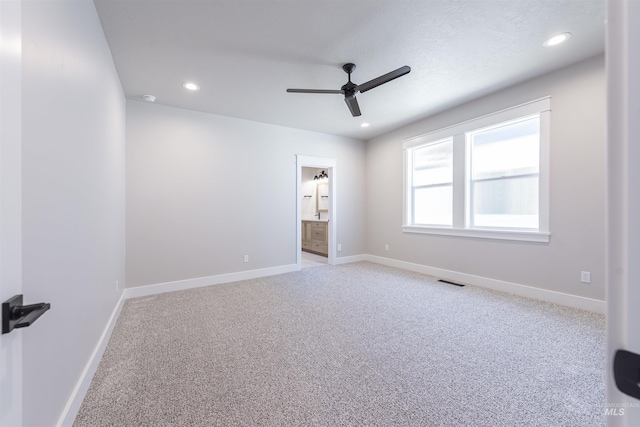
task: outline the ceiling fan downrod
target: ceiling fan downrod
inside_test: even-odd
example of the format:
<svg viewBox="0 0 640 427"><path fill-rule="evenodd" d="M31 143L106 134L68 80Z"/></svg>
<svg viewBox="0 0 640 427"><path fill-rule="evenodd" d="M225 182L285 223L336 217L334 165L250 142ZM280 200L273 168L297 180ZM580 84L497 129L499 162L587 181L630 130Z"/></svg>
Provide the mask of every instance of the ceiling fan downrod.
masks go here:
<svg viewBox="0 0 640 427"><path fill-rule="evenodd" d="M356 69L356 65L352 63L348 63L343 65L343 69L348 75L348 82L344 85L341 88L346 98L354 98L357 91L357 85L351 81L351 73Z"/></svg>

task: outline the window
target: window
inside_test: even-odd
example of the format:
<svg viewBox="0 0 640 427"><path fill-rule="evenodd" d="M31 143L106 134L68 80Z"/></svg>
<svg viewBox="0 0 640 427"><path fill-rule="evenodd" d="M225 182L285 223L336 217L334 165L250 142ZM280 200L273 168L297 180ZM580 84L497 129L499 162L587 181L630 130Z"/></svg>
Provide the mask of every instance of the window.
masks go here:
<svg viewBox="0 0 640 427"><path fill-rule="evenodd" d="M548 242L548 145L550 98L544 98L405 141L405 216L403 230L409 232Z"/></svg>
<svg viewBox="0 0 640 427"><path fill-rule="evenodd" d="M470 227L517 228L538 229L539 163L540 120L539 115L467 133L468 153L470 160L470 186L469 195L470 217Z"/></svg>
<svg viewBox="0 0 640 427"><path fill-rule="evenodd" d="M452 138L423 146L412 150L412 173L411 180L412 184L413 218L413 223L425 225L452 225L453 170L453 147Z"/></svg>

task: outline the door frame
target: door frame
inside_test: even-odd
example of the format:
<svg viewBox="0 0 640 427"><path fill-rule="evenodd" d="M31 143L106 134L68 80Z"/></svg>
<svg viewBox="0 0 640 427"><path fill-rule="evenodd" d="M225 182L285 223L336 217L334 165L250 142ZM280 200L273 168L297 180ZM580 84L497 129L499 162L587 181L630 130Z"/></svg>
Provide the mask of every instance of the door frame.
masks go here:
<svg viewBox="0 0 640 427"><path fill-rule="evenodd" d="M22 90L21 86L22 64L22 0L0 1L0 96L0 182L0 302L22 293ZM0 336L0 426L21 426L23 418L22 328Z"/></svg>
<svg viewBox="0 0 640 427"><path fill-rule="evenodd" d="M302 263L301 257L302 245L302 232L301 228L302 218L302 167L320 168L328 170L329 180L329 200L328 223L328 264L331 265L335 264L336 251L337 207L336 189L337 187L337 160L333 158L318 157L303 155L296 155L296 255L296 261L298 269L301 269Z"/></svg>
<svg viewBox="0 0 640 427"><path fill-rule="evenodd" d="M640 53L637 49L640 39L640 3L635 0L608 0L606 4L606 83L607 95L606 190L607 194L606 213L606 291L607 313L607 396L604 410L608 427L640 425L640 401L621 392L616 386L613 369L613 363L616 351L620 349L640 354L640 335L636 327L640 322L640 265L638 261L640 249L640 195L637 190L640 180L640 171L637 166L640 161L640 124L635 116L640 109Z"/></svg>

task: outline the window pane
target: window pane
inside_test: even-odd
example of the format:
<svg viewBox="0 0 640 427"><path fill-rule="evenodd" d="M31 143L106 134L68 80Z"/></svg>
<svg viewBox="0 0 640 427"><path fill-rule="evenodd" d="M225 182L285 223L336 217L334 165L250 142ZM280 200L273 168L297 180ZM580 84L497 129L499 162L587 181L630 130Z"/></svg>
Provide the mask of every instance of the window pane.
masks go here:
<svg viewBox="0 0 640 427"><path fill-rule="evenodd" d="M482 181L473 183L473 225L481 227L512 227L537 229L539 225L538 216L538 195L539 181L538 176L521 177Z"/></svg>
<svg viewBox="0 0 640 427"><path fill-rule="evenodd" d="M472 176L473 180L538 173L539 169L539 138L540 120L538 116L529 119L483 131L471 133L472 169Z"/></svg>
<svg viewBox="0 0 640 427"><path fill-rule="evenodd" d="M419 148L413 150L413 187L428 185L447 183L451 183L453 175L453 144L451 139Z"/></svg>
<svg viewBox="0 0 640 427"><path fill-rule="evenodd" d="M452 225L452 185L414 189L414 224L425 225Z"/></svg>
<svg viewBox="0 0 640 427"><path fill-rule="evenodd" d="M536 117L500 125L486 130L470 133L471 165L471 225L477 227L512 228L520 228L539 229L539 182L540 118Z"/></svg>
<svg viewBox="0 0 640 427"><path fill-rule="evenodd" d="M452 225L452 191L453 169L453 142L450 138L445 140L416 148L412 150L412 160L413 168L412 172L413 200L413 223L423 225Z"/></svg>

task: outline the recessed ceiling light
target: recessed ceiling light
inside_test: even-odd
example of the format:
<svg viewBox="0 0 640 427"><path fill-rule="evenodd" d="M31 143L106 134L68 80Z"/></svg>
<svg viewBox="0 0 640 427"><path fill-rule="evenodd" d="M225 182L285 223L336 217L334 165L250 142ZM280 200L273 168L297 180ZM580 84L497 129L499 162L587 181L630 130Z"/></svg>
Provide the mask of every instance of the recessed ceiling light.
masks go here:
<svg viewBox="0 0 640 427"><path fill-rule="evenodd" d="M369 125L371 124L365 122L360 125L360 126L364 128L371 126Z"/></svg>
<svg viewBox="0 0 640 427"><path fill-rule="evenodd" d="M191 82L187 82L183 84L183 87L187 89L192 91L196 91L200 89L200 87L195 83Z"/></svg>
<svg viewBox="0 0 640 427"><path fill-rule="evenodd" d="M569 39L571 37L571 33L567 32L563 33L561 33L551 37L544 42L542 46L549 47L554 46L562 43Z"/></svg>

